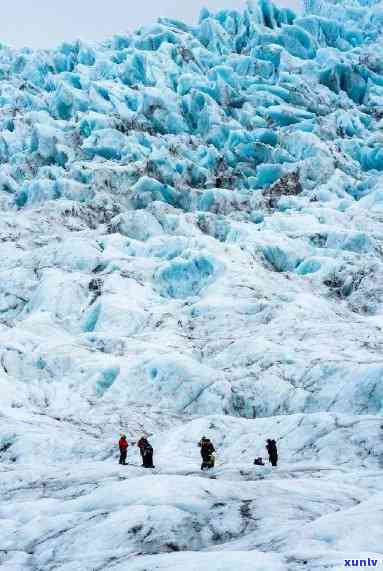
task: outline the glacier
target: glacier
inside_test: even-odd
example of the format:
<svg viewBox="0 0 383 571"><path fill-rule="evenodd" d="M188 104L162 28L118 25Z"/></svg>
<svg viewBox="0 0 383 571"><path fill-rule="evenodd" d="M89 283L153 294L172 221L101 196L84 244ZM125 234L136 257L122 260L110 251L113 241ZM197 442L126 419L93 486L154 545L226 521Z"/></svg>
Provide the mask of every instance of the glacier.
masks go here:
<svg viewBox="0 0 383 571"><path fill-rule="evenodd" d="M0 43L0 565L4 571L186 570L233 571L333 571L345 568L346 560L383 560L383 63L383 4L373 0L306 0L301 14L261 0L240 11L202 12L195 26L166 18L131 33L116 35L99 44L77 40L50 50L13 49ZM206 433L218 448L215 470L201 473L198 442ZM135 442L145 433L153 444L156 469L149 473L141 468ZM265 457L265 440L271 437L278 441L279 467L252 465L256 456ZM118 434L126 433L130 445L127 466L118 466Z"/></svg>

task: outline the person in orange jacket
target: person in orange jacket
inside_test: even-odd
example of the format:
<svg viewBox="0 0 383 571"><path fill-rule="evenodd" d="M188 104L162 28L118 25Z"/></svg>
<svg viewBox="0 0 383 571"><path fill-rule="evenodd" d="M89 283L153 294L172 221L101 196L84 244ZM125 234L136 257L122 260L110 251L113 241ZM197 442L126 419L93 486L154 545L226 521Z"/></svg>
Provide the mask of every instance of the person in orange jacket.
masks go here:
<svg viewBox="0 0 383 571"><path fill-rule="evenodd" d="M127 439L125 435L121 435L121 437L119 441L119 445L120 455L119 464L124 465L126 465L126 461L128 449L128 443Z"/></svg>

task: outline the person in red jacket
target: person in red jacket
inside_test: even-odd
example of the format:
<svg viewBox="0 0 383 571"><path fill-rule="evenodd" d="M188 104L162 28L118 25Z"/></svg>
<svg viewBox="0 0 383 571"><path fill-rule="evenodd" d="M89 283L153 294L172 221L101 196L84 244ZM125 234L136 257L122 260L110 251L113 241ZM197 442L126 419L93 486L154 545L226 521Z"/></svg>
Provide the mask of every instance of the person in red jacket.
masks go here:
<svg viewBox="0 0 383 571"><path fill-rule="evenodd" d="M119 464L124 465L126 465L126 461L128 449L128 442L125 435L121 435L121 437L119 441L119 445L120 455Z"/></svg>

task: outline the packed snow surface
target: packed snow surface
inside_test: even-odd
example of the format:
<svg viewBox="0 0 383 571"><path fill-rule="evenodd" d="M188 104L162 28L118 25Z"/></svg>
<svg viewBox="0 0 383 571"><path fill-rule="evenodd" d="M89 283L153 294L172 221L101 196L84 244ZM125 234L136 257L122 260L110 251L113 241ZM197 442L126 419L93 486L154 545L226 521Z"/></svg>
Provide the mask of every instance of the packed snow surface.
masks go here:
<svg viewBox="0 0 383 571"><path fill-rule="evenodd" d="M365 0L307 0L302 16L262 0L243 11L202 12L198 26L166 19L129 35L115 36L101 44L67 43L52 51L13 50L0 44L0 567L6 571L157 571L339 571L348 560L383 561L383 21L383 5ZM127 466L118 466L117 440L123 431L131 444L146 434L154 447L155 470L142 469L137 448L130 444ZM218 450L215 469L201 473L198 440L209 435ZM279 467L252 465L256 456L266 457L265 439L277 439Z"/></svg>

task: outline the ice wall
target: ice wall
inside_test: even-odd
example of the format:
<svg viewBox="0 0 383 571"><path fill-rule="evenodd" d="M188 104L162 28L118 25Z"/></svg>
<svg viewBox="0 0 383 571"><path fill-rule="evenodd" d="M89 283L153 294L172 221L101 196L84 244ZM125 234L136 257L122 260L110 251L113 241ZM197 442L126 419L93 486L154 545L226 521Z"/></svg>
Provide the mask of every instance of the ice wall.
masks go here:
<svg viewBox="0 0 383 571"><path fill-rule="evenodd" d="M383 12L379 3L307 1L302 17L262 0L242 11L202 12L199 23L193 26L164 18L131 34L114 36L101 44L66 43L51 51L0 49L0 178L2 277L0 288L1 346L4 380L24 382L41 396L41 386L49 382L78 387L81 397L148 400L188 412L222 412L253 417L285 412L332 410L377 413L382 407L381 364L377 328L382 306L382 176L383 66L381 62ZM180 367L179 353L189 366Z"/></svg>

